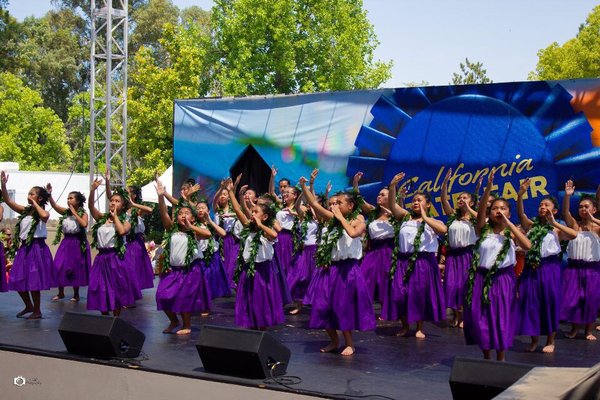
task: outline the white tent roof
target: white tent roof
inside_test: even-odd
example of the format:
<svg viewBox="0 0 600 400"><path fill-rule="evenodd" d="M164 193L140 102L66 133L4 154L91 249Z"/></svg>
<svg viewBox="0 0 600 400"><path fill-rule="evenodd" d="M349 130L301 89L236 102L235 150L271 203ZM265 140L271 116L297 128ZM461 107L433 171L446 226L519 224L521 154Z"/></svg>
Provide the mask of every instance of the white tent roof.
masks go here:
<svg viewBox="0 0 600 400"><path fill-rule="evenodd" d="M155 187L155 183L153 181L142 187L142 197L143 201L158 203L158 198ZM172 165L158 178L168 190L172 188L173 182L173 167Z"/></svg>

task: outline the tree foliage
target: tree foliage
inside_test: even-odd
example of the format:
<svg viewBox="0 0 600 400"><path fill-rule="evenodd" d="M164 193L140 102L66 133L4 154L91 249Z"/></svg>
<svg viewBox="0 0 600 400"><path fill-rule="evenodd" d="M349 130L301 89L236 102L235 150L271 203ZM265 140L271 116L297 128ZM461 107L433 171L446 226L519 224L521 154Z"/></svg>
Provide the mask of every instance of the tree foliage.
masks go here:
<svg viewBox="0 0 600 400"><path fill-rule="evenodd" d="M596 6L588 16L584 24L581 25L575 38L568 40L562 46L555 42L537 52L538 60L535 71L529 74L529 79L536 80L553 80L600 77L600 6Z"/></svg>
<svg viewBox="0 0 600 400"><path fill-rule="evenodd" d="M487 70L483 68L483 64L480 62L471 62L466 57L464 65L462 62L459 64L460 68L460 73L453 73L452 82L450 83L454 85L469 84L481 84L492 83L492 81L487 75Z"/></svg>
<svg viewBox="0 0 600 400"><path fill-rule="evenodd" d="M61 120L50 108L44 107L41 96L35 91L29 88L14 74L4 71L0 76L0 147L2 151L2 160L7 160L18 162L24 170L62 170L71 165L71 153L67 143L64 126Z"/></svg>

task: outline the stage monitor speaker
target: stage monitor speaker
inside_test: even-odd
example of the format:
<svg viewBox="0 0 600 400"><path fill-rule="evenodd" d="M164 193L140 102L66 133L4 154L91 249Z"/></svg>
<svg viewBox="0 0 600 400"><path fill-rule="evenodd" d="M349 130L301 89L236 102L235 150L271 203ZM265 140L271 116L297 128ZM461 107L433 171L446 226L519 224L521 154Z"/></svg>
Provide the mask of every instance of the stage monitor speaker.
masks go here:
<svg viewBox="0 0 600 400"><path fill-rule="evenodd" d="M106 316L81 313L68 312L63 316L58 331L69 353L98 358L135 358L140 354L145 338L144 334L128 323L117 317Z"/></svg>
<svg viewBox="0 0 600 400"><path fill-rule="evenodd" d="M530 371L534 367L533 365L501 362L479 359L471 359L456 356L451 372L449 381L453 398L454 400L471 399L476 399L481 400L494 398Z"/></svg>
<svg viewBox="0 0 600 400"><path fill-rule="evenodd" d="M243 329L204 325L201 329L199 339L196 346L203 365L207 372L256 379L285 374L291 353L289 349L280 343L267 332Z"/></svg>

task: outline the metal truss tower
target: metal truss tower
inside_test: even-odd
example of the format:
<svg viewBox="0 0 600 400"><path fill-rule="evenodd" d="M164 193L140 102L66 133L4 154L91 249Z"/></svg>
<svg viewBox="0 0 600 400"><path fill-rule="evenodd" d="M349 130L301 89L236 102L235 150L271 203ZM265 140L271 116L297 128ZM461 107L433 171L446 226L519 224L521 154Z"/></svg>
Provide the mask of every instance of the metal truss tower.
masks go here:
<svg viewBox="0 0 600 400"><path fill-rule="evenodd" d="M111 186L126 186L127 136L127 72L128 50L128 0L91 0L91 16L92 32L90 94L90 182L99 174L104 174L106 170L110 170Z"/></svg>

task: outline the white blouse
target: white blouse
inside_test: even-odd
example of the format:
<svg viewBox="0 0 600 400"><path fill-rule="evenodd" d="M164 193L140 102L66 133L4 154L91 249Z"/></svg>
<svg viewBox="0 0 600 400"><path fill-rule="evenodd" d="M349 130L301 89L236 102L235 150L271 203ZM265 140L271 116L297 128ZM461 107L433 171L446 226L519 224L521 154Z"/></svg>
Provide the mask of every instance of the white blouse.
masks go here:
<svg viewBox="0 0 600 400"><path fill-rule="evenodd" d="M107 248L114 248L116 244L116 230L114 224L104 224L98 228L97 233L97 247L102 249Z"/></svg>
<svg viewBox="0 0 600 400"><path fill-rule="evenodd" d="M188 242L188 237L187 233L183 232L174 232L171 237L170 244L170 257L169 261L171 266L181 267L185 266L185 260L187 252ZM198 248L196 248L193 255L192 260L202 257L202 253L198 251Z"/></svg>
<svg viewBox="0 0 600 400"><path fill-rule="evenodd" d="M294 222L295 216L289 209L285 208L277 212L276 217L277 220L280 224L282 228L283 229L287 230L291 230Z"/></svg>
<svg viewBox="0 0 600 400"><path fill-rule="evenodd" d="M576 238L568 242L567 253L569 259L591 262L600 261L600 240L594 232L588 231L579 231Z"/></svg>
<svg viewBox="0 0 600 400"><path fill-rule="evenodd" d="M497 256L500 252L506 238L503 234L498 234L490 233L483 240L479 249L480 257L480 267L488 269L491 269L496 260ZM510 246L507 255L498 268L503 268L510 267L516 264L516 260L515 245L512 239L510 239Z"/></svg>
<svg viewBox="0 0 600 400"><path fill-rule="evenodd" d="M362 256L362 244L361 237L351 238L345 230L346 229L342 229L342 234L335 245L332 250L332 261L339 261L347 259L360 259Z"/></svg>
<svg viewBox="0 0 600 400"><path fill-rule="evenodd" d="M369 238L376 240L380 240L392 238L394 237L394 230L392 224L387 220L378 220L371 221L368 226L369 232Z"/></svg>
<svg viewBox="0 0 600 400"><path fill-rule="evenodd" d="M559 254L562 250L558 236L556 232L551 231L546 234L542 241L541 252L541 258L547 257Z"/></svg>
<svg viewBox="0 0 600 400"><path fill-rule="evenodd" d="M425 222L420 222L413 220L409 220L404 222L401 226L399 234L399 242L400 252L405 253L412 253L414 250L414 241L420 224ZM434 230L428 225L426 225L422 236L420 248L417 250L420 252L431 252L436 253L438 249L438 237Z"/></svg>
<svg viewBox="0 0 600 400"><path fill-rule="evenodd" d="M68 234L76 234L80 232L81 228L81 227L77 220L75 216L71 215L70 215L63 220L62 225L62 229L63 233Z"/></svg>
<svg viewBox="0 0 600 400"><path fill-rule="evenodd" d="M236 218L236 220L233 226L232 232L235 237L239 239L241 239L241 232L243 231L244 227L242 223L238 220Z"/></svg>
<svg viewBox="0 0 600 400"><path fill-rule="evenodd" d="M255 262L258 263L272 260L274 255L274 251L273 242L267 239L263 234L260 239L260 243L259 244ZM250 262L250 256L252 241L256 234L255 232L251 232L246 239L244 245L243 254L243 258L245 262Z"/></svg>
<svg viewBox="0 0 600 400"><path fill-rule="evenodd" d="M20 224L20 234L19 236L21 240L26 240L31 227L33 223L33 217L29 215L24 217ZM47 238L47 232L46 223L40 219L33 236L35 238Z"/></svg>
<svg viewBox="0 0 600 400"><path fill-rule="evenodd" d="M318 223L317 222L313 220L309 220L307 224L307 231L303 243L305 246L314 245L316 244L317 238L317 234L319 227Z"/></svg>
<svg viewBox="0 0 600 400"><path fill-rule="evenodd" d="M142 217L138 216L138 223L134 231L135 234L141 233L141 234L145 233L145 226L144 221Z"/></svg>
<svg viewBox="0 0 600 400"><path fill-rule="evenodd" d="M448 243L451 249L455 249L462 248L474 245L477 239L477 237L474 226L470 221L464 220L456 220L448 227Z"/></svg>
<svg viewBox="0 0 600 400"><path fill-rule="evenodd" d="M228 234L229 233L233 232L234 226L237 220L237 218L235 214L225 214L221 215L217 213L218 214L215 214L214 220L217 225L221 225L221 217L222 219L222 226L225 230Z"/></svg>

